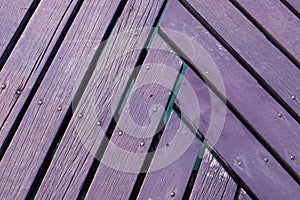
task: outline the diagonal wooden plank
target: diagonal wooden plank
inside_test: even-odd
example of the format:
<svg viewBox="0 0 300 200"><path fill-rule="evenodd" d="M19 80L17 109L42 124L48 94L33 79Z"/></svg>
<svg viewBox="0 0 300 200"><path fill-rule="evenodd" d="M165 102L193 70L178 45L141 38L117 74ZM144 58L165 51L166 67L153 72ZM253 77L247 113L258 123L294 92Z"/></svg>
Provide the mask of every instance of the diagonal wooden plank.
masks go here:
<svg viewBox="0 0 300 200"><path fill-rule="evenodd" d="M234 197L237 187L236 183L234 181L220 164L214 156L207 150L205 150L201 163L193 188L190 198L196 200L201 199L205 200L216 199L223 199L225 200L230 199L234 199Z"/></svg>
<svg viewBox="0 0 300 200"><path fill-rule="evenodd" d="M98 149L101 143L106 141L105 132L113 127L109 126L113 116L116 111L116 105L120 100L128 82L128 74L134 67L139 58L141 51L150 35L149 31L142 31L153 25L163 4L163 1L133 1L128 1L122 13L117 22L116 26L105 47L98 61L94 72L83 94L58 148L40 188L37 193L36 198L40 199L57 198L63 198L72 199L77 198L82 189L86 178L89 171L93 164ZM134 29L145 28L142 30L136 30Z"/></svg>
<svg viewBox="0 0 300 200"><path fill-rule="evenodd" d="M180 9L180 12L186 13L177 21L173 20L174 11L169 14L162 22L161 27L166 30L166 34L170 36L181 49L192 61L198 69L208 77L222 94L226 97L233 106L242 116L241 120L245 123L249 123L258 138L263 143L268 146L268 150L276 151L280 156L281 162L284 163L289 170L293 170L295 174L300 174L300 165L299 160L295 159L299 157L298 145L300 138L297 133L299 132L299 124L264 90L260 86L252 76L245 70L240 65L219 42L210 35L209 32L178 3L173 3L171 9L176 10ZM194 40L199 47L206 49L209 53L208 57L212 58L223 80L226 92L220 90L222 86L216 81L214 76L217 71L211 70L208 62L206 67L201 59L191 52L190 47L185 40L190 38L195 38ZM177 30L188 37L184 39L181 37L176 38L172 32L168 34L167 29Z"/></svg>
<svg viewBox="0 0 300 200"><path fill-rule="evenodd" d="M261 1L255 0L256 1L236 0L232 0L231 2L239 7L241 6L271 35L266 37L273 37L277 40L275 43L279 42L281 47L281 49L285 48L289 52L298 60L299 66L300 56L300 39L299 35L300 29L300 20L286 7L282 3L278 1L274 1L270 0Z"/></svg>
<svg viewBox="0 0 300 200"><path fill-rule="evenodd" d="M102 198L107 199L115 198L118 199L128 199L130 198L140 171L144 172L148 169L143 165L145 159L149 156L148 151L151 146L151 143L156 134L163 130L162 120L164 116L164 112L178 77L181 66L179 58L175 56L173 52L168 51L150 50L130 93L122 113L100 163L89 191L88 191L86 199L96 199L100 194ZM159 49L167 49L164 42L158 37L156 37L153 46ZM160 67L156 64L165 65Z"/></svg>
<svg viewBox="0 0 300 200"><path fill-rule="evenodd" d="M0 108L1 112L0 121L0 144L2 157L5 150L4 143L9 143L12 134L8 130L13 127L16 120L19 120L19 115L26 101L29 97L31 92L36 89L35 84L41 81L41 77L38 76L44 73L48 67L49 63L47 61L51 55L51 53L63 31L64 27L67 23L68 18L70 17L71 13L75 6L76 2L69 0L64 2L56 1L42 1L26 28L11 54L0 73L0 83L3 87L0 91Z"/></svg>
<svg viewBox="0 0 300 200"><path fill-rule="evenodd" d="M177 113L172 113L161 138L154 156L144 181L139 192L138 199L182 199L184 195L187 186L200 150L202 144L184 124L176 114ZM163 163L167 163L164 166Z"/></svg>
<svg viewBox="0 0 300 200"><path fill-rule="evenodd" d="M298 87L300 83L300 70L282 54L278 49L274 47L258 29L241 13L228 1L219 2L214 0L210 1L202 0L201 1L189 0L188 4L196 10L194 14L200 14L207 22L210 26L216 30L219 34L233 49L229 51L234 51L240 55L239 60L244 59L244 67L248 68L248 71L254 75L264 88L267 88L269 92L274 97L299 121L300 106L300 102L298 99L300 95L300 91Z"/></svg>
<svg viewBox="0 0 300 200"><path fill-rule="evenodd" d="M29 9L32 3L34 3L34 0L24 0L8 1L2 0L0 4L0 58L3 54L3 53L8 46L9 43L12 39L18 28L21 24L22 20L25 16ZM29 11L33 13L33 10Z"/></svg>
<svg viewBox="0 0 300 200"><path fill-rule="evenodd" d="M207 54L201 52L209 52L208 57L212 58L218 69L224 81L226 92L221 94L226 96L230 102L229 104L234 112L240 112L240 114L235 113L251 131L251 133L245 128L231 112L227 111L223 132L221 135L224 139L218 139L220 153L247 184L259 197L266 197L269 195L286 195L292 198L298 195L297 184L293 179L297 180L297 176L291 177L280 165L277 160L285 165L285 169L293 168L297 174L298 172L297 156L298 148L297 141L298 125L271 96L266 93L259 85L251 75L246 72L241 66L207 30L194 18L176 1L172 1L161 23L161 27L165 37L169 37L177 46L181 52L185 53L198 71L202 71L204 76L220 90L220 86L213 76L215 72L211 70L213 66L208 61ZM202 51L198 52L196 46L188 45L190 41L167 30L171 29L184 34L196 41ZM277 152L270 154L252 135L254 132L257 137L259 132L264 138L264 145L272 145L271 148ZM210 119L204 114L202 114L207 119L198 125L196 121L195 124L202 132L206 133ZM188 117L198 116L199 114L194 109L198 107L192 103L186 109ZM197 94L201 94L201 81L195 75L190 81L196 81L194 88ZM253 180L259 180L273 192L268 194ZM209 101L209 97L199 97L204 103L198 105L205 105L205 102ZM237 164L239 159L243 160L247 164L241 167ZM276 113L279 110L285 113L279 118ZM281 190L285 190L290 187L290 193L288 194ZM175 20L176 13L183 13ZM216 129L223 127L216 122ZM183 97L190 96L188 93L182 95ZM267 157L267 162L263 161L265 156ZM281 157L277 158L279 152ZM236 152L229 153L229 150ZM232 148L228 150L228 145ZM276 160L272 157L276 155ZM258 179L253 179L254 175ZM194 122L193 117L190 121ZM193 74L191 71L187 74ZM190 98L185 101L189 102ZM289 183L289 185L283 184L284 183Z"/></svg>
<svg viewBox="0 0 300 200"><path fill-rule="evenodd" d="M84 1L80 10L72 26L53 61L49 70L36 94L33 98L24 118L21 123L0 164L1 166L0 172L1 176L0 187L0 198L11 199L24 199L34 194L38 181L43 178L43 174L47 167L47 164L66 123L69 115L68 109L71 105L73 98L73 90L78 90L78 85L74 84L82 79L92 58L91 57L96 51L96 47L98 46L110 24L113 18L119 2L102 0L102 1ZM4 133L9 130L9 127L2 129ZM60 195L64 195L63 193L57 194L52 193L53 196Z"/></svg>

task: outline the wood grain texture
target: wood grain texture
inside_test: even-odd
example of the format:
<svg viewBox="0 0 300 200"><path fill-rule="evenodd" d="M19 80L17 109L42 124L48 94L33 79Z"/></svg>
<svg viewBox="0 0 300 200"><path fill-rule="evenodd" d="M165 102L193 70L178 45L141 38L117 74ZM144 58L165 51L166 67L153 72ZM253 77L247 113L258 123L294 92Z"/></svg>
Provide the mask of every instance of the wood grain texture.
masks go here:
<svg viewBox="0 0 300 200"><path fill-rule="evenodd" d="M300 60L300 39L299 35L300 29L300 20L286 7L279 1L268 0L262 1L256 0L252 1L240 0L233 1L237 2L243 7L263 26L274 38L280 42L282 46L286 48L299 62Z"/></svg>
<svg viewBox="0 0 300 200"><path fill-rule="evenodd" d="M30 6L33 1L34 0L18 0L14 1L1 1L0 8L0 58L13 36L21 22L26 13Z"/></svg>
<svg viewBox="0 0 300 200"><path fill-rule="evenodd" d="M182 199L197 158L202 144L182 122L174 112L173 112L159 143L148 172L142 185L137 199L162 199L160 200L169 199ZM172 191L176 195L172 196Z"/></svg>
<svg viewBox="0 0 300 200"><path fill-rule="evenodd" d="M213 156L208 150L205 150L201 163L199 171L196 178L190 198L190 199L197 200L199 199L204 200L211 200L209 199L219 200L223 199L225 200L234 199L235 192L237 188L237 186L235 182Z"/></svg>
<svg viewBox="0 0 300 200"><path fill-rule="evenodd" d="M70 0L61 2L59 1L42 1L22 35L0 73L0 85L4 84L5 88L0 90L0 108L1 112L0 121L0 148L2 146L9 133L9 131L16 119L37 80L39 75L45 67L46 62L65 25L67 20L76 4Z"/></svg>
<svg viewBox="0 0 300 200"><path fill-rule="evenodd" d="M93 55L111 21L119 2L103 1L87 1L83 3L71 29L68 33L52 64L39 89L33 99L9 147L0 164L1 168L0 172L1 176L0 188L0 198L11 199L24 199L26 196L48 152L50 147L57 145L52 143L59 129L68 109L72 103L74 91L78 85L76 85L82 78ZM53 196L58 195L63 196L63 193L53 194ZM41 99L43 104L38 105ZM50 188L47 189L52 192Z"/></svg>
<svg viewBox="0 0 300 200"><path fill-rule="evenodd" d="M105 199L128 199L130 196L140 171L144 173L147 169L142 167L153 138L163 128L161 123L171 92L175 85L181 66L179 62L179 58L169 51L158 51L153 50L148 54L135 83L130 93L126 104L104 154L93 181L89 191L88 191L86 199L94 199L100 196ZM157 49L163 49L166 44L162 42L160 38L156 37L154 42ZM122 130L122 137L118 134ZM162 46L157 45L158 41ZM164 66L157 66L157 63ZM147 65L151 67L148 70Z"/></svg>
<svg viewBox="0 0 300 200"><path fill-rule="evenodd" d="M246 61L258 75L264 79L271 88L297 113L299 119L300 107L300 103L299 99L300 93L299 87L300 83L300 72L298 68L281 53L278 49L274 47L258 29L241 13L228 1L224 1L220 2L215 0L210 1L204 0L197 1L195 0L188 0L189 4L196 9L199 14L226 40ZM295 99L292 98L293 95Z"/></svg>
<svg viewBox="0 0 300 200"><path fill-rule="evenodd" d="M223 79L226 90L226 97L258 132L269 142L295 171L299 173L299 165L297 159L290 159L289 153L297 155L298 147L296 140L299 140L298 131L298 124L283 109L276 101L263 90L251 75L245 70L240 65L209 33L198 21L194 18L176 1L172 1L169 6L161 23L161 27L167 36L173 40L180 50L189 56L188 59L193 62L198 71L202 71L208 79L214 81L213 72L205 54L198 53L197 49L187 45L188 41L183 41L182 37L174 37L174 34L168 34L168 29L178 31L193 39L203 48L207 51L217 67ZM239 175L258 197L263 198L289 198L293 198L299 194L298 185L273 157L253 136L238 120L230 111L227 111L223 129L219 123L210 124L218 130L221 129L222 133L215 147L216 149ZM200 123L195 122L195 125L204 133L206 133L210 118L209 112L210 106L210 99L208 93L204 93L206 86L201 86L202 82L192 72L188 71L187 76L193 76L187 79L193 82L195 93L197 94L201 113L200 118ZM181 109L187 111L186 116L198 116L195 112L197 105L191 101L189 106ZM189 102L191 93L182 93L186 90L181 89L183 100ZM236 165L240 158L245 165L240 166ZM276 113L279 110L284 117L278 117ZM263 160L264 156L268 158L268 163ZM286 194L287 187L291 193ZM182 13L179 17L176 13ZM196 119L190 119L193 123ZM267 190L273 192L264 192ZM188 54L192 52L195 54ZM218 104L215 105L219 108ZM263 185L264 189L260 186Z"/></svg>
<svg viewBox="0 0 300 200"><path fill-rule="evenodd" d="M236 109L258 133L260 137L272 147L285 161L299 176L300 172L300 164L298 159L291 159L291 156L298 158L300 157L298 145L300 141L299 132L299 124L265 91L260 86L252 76L245 70L241 66L219 42L194 18L178 3L174 3L170 5L169 13L161 23L161 27L165 29L166 35L169 29L175 30L191 38L202 48L206 49L216 66L223 80L226 91L223 95L231 102ZM194 63L198 70L203 72L208 79L212 81L215 86L220 90L220 86L213 76L217 72L211 70L209 64L203 65L206 62L204 58L199 57L197 53L191 54L191 46L183 44L182 38L177 38L169 34L172 38L188 56L190 60ZM176 11L185 13L175 22L174 18ZM281 115L277 116L279 112Z"/></svg>
<svg viewBox="0 0 300 200"><path fill-rule="evenodd" d="M119 102L129 77L140 55L140 50L144 45L149 36L149 32L142 33L142 30L133 30L139 28L150 27L152 26L161 8L163 1L129 1L126 5L98 61L94 72L81 98L77 108L65 133L38 192L36 198L40 199L57 198L75 199L79 194L89 170L94 160L97 155L97 151L101 143L106 140L105 134L116 110L116 106ZM95 13L103 13L99 18L92 16L97 22L100 19L107 21L107 12L99 11ZM112 8L111 1L106 1L104 8L108 9L104 11L115 12ZM90 9L95 5L89 4ZM100 10L96 7L95 10Z"/></svg>

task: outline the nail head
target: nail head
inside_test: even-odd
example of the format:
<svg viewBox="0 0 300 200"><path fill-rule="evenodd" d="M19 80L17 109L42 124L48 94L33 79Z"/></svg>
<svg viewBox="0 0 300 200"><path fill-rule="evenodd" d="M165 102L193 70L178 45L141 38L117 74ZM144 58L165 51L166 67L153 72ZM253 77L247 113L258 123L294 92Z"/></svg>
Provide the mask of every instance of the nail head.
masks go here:
<svg viewBox="0 0 300 200"><path fill-rule="evenodd" d="M123 134L122 130L121 132L120 130L118 133L119 136L122 136Z"/></svg>
<svg viewBox="0 0 300 200"><path fill-rule="evenodd" d="M143 140L140 144L140 146L144 146L145 144L145 142Z"/></svg>
<svg viewBox="0 0 300 200"><path fill-rule="evenodd" d="M77 116L80 118L84 117L83 116L83 114L81 113Z"/></svg>
<svg viewBox="0 0 300 200"><path fill-rule="evenodd" d="M265 156L263 160L266 162L269 162L269 159L266 157Z"/></svg>
<svg viewBox="0 0 300 200"><path fill-rule="evenodd" d="M62 106L60 106L56 109L59 111L63 110L62 109Z"/></svg>
<svg viewBox="0 0 300 200"><path fill-rule="evenodd" d="M41 105L43 104L43 100L39 100L38 104Z"/></svg>
<svg viewBox="0 0 300 200"><path fill-rule="evenodd" d="M176 193L173 191L172 193L171 191L171 195L170 193L171 197L175 197Z"/></svg>
<svg viewBox="0 0 300 200"><path fill-rule="evenodd" d="M1 89L5 89L6 88L6 84L4 82L1 86Z"/></svg>

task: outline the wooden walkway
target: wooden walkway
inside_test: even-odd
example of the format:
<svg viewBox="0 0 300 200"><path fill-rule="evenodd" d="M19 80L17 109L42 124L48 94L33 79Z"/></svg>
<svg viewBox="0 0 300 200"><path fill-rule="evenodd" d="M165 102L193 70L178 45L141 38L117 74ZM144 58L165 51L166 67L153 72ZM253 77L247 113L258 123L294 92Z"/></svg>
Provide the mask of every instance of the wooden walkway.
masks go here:
<svg viewBox="0 0 300 200"><path fill-rule="evenodd" d="M0 199L100 199L132 199L151 200L184 199L203 200L283 199L296 200L300 197L300 35L300 0L112 0L1 0L0 11Z"/></svg>

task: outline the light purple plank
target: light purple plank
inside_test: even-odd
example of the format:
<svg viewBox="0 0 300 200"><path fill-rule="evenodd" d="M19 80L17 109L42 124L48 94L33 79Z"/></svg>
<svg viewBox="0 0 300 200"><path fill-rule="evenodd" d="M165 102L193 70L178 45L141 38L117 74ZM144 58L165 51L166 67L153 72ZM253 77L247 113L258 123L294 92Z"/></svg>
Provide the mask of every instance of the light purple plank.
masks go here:
<svg viewBox="0 0 300 200"><path fill-rule="evenodd" d="M134 31L134 29L148 27L152 26L161 8L163 1L152 1L151 3L144 1L138 1L130 0L126 5L118 20L101 56L98 60L96 68L86 88L63 137L50 165L46 175L36 196L37 199L47 199L51 198L58 199L76 199L81 191L84 182L95 158L97 150L102 141L106 139L104 135L108 128L114 113L124 91L129 77L140 55L140 50L144 45L149 36L149 32L143 32L140 30ZM111 20L107 17L115 12L115 6L119 1L101 1L103 2L96 1L86 4L89 11L95 11L95 16L89 16L89 12L85 13L85 7L82 12L85 17L91 17L91 26L98 24L105 24ZM107 29L99 27L95 31L93 37L99 37L99 31ZM80 47L81 50L88 51L87 47ZM89 39L80 34L83 40Z"/></svg>
<svg viewBox="0 0 300 200"><path fill-rule="evenodd" d="M193 0L189 0L188 3L217 31L247 62L267 83L298 115L299 119L300 107L300 92L299 88L300 82L300 70L295 65L267 40L265 36L241 13L228 1L224 1L210 0L212 1L201 0L197 1Z"/></svg>
<svg viewBox="0 0 300 200"><path fill-rule="evenodd" d="M197 200L202 199L200 200L222 199L226 200L233 199L236 191L237 187L236 183L234 181L220 164L214 156L207 150L205 150L198 174L197 175L193 188L190 199Z"/></svg>
<svg viewBox="0 0 300 200"><path fill-rule="evenodd" d="M176 1L172 1L169 6L164 18L161 23L161 27L167 36L177 44L184 53L189 55L190 61L211 80L214 81L212 74L214 74L205 54L199 54L195 48L193 49L188 45L190 42L169 32L169 34L167 29L172 29L180 32L192 38L209 53L221 74L225 85L226 93L227 98L248 121L273 147L298 174L299 172L299 162L297 159L299 156L299 131L297 122L270 96L263 90L255 80L216 40L199 22L195 19ZM225 120L225 126L222 132L222 138L218 139L217 149L232 167L259 197L266 197L270 196L277 197L281 195L293 197L299 195L298 186L294 180L238 120L228 110ZM206 101L210 101L209 97L197 97L203 102L198 104L205 108L200 118L199 129L206 133L209 120L206 109L210 106L204 106ZM201 94L201 81L193 75L187 75L195 77L190 80L195 81L194 88L197 94ZM189 111L188 115L197 116L195 112L196 105L192 102L185 110ZM262 185L266 186L272 193L266 193L264 189L258 185L258 181ZM236 164L238 159L242 159L245 164L241 167ZM188 96L187 102L191 101L190 94L182 94L182 98ZM270 161L265 163L263 159L265 155ZM283 193L289 188L291 192L288 194ZM280 112L282 116L278 117L276 111ZM220 91L219 84L214 83ZM218 122L215 126L221 126ZM294 155L292 160L290 154ZM181 13L180 17L176 13ZM193 52L194 54L187 54Z"/></svg>
<svg viewBox="0 0 300 200"><path fill-rule="evenodd" d="M221 86L213 76L216 71L212 71L210 64L203 65L206 57L200 56L196 53L192 54L188 53L193 51L188 44L182 37L176 38L173 33L167 32L167 29L172 29L178 31L190 38L195 38L194 40L200 47L205 49L210 54L207 56L212 58L223 80L226 92L219 91L224 95L252 126L258 132L262 138L270 144L272 148L276 150L289 166L299 175L300 173L300 160L298 159L300 155L298 143L300 143L299 130L299 124L265 91L247 71L242 68L242 67L214 37L209 34L209 32L178 3L171 3L169 12L162 22L161 26L170 37L178 44L182 50L186 52L197 68L207 76L220 91ZM185 15L181 15L177 21L173 18L177 9ZM295 157L297 159L290 159Z"/></svg>
<svg viewBox="0 0 300 200"><path fill-rule="evenodd" d="M78 86L78 82L82 79L87 67L101 40L112 19L119 2L101 0L103 1L85 1L82 6L77 16L62 45L53 61L51 66L41 85L28 108L23 119L0 164L0 199L25 199L35 178L43 178L41 177L36 177L45 159L50 159L47 155L48 151L57 144L52 144L54 138L55 138L68 109L71 105L73 96ZM65 194L61 192L69 185L66 184L57 191L51 190L59 184L55 184L48 188L46 195L50 193L54 197L60 197ZM53 4L49 0L46 5L54 6L45 8L49 10L58 9L63 4ZM0 132L7 133L11 127L4 127ZM57 172L55 177L63 182L63 181ZM69 166L59 165L58 168L63 169ZM71 167L71 171L77 169ZM24 51L22 48L18 51ZM42 23L36 19L40 23Z"/></svg>
<svg viewBox="0 0 300 200"><path fill-rule="evenodd" d="M282 46L286 48L299 62L300 60L300 35L299 37L300 29L300 20L286 7L279 1L269 0L260 1L260 0L249 1L245 0L233 0L233 2L237 2L249 12L268 32L280 42Z"/></svg>
<svg viewBox="0 0 300 200"><path fill-rule="evenodd" d="M182 199L198 155L202 144L184 124L174 112L172 114L161 139L150 166L147 174L143 183L137 199L168 199L173 196L173 199ZM161 163L165 163L163 169Z"/></svg>
<svg viewBox="0 0 300 200"><path fill-rule="evenodd" d="M26 13L30 6L33 1L34 0L20 0L10 1L2 0L0 3L0 57L1 57L5 49L12 38L17 29Z"/></svg>
<svg viewBox="0 0 300 200"><path fill-rule="evenodd" d="M166 51L157 51L153 50L147 57L130 94L127 102L114 131L98 168L90 189L87 194L86 199L96 199L99 195L104 199L129 199L130 196L140 171L144 172L145 170L142 166L153 138L163 128L160 124L172 90L175 85L179 71L181 67L179 58L174 55L170 50ZM159 37L156 36L155 47L161 49L166 45ZM166 67L159 66L155 63L166 65ZM149 69L147 65L151 64ZM150 82L153 84L146 84ZM121 136L118 134L122 132ZM162 46L159 46L160 42Z"/></svg>
<svg viewBox="0 0 300 200"><path fill-rule="evenodd" d="M69 0L67 1L44 1L39 4L39 6L35 12L22 35L0 73L0 85L5 85L5 89L0 89L0 108L1 112L0 121L0 147L2 147L4 140L8 137L10 128L11 128L23 106L40 74L44 68L45 64L67 21L75 5L76 4Z"/></svg>

